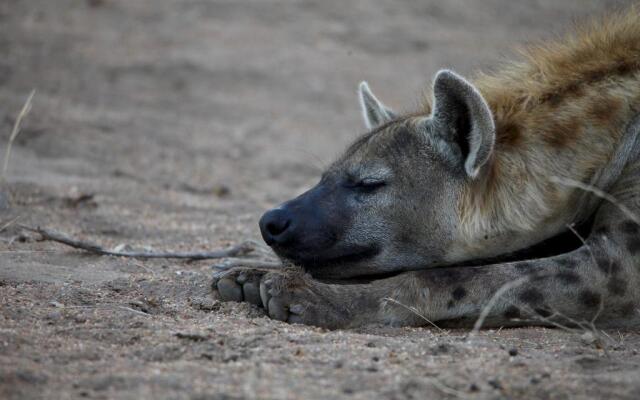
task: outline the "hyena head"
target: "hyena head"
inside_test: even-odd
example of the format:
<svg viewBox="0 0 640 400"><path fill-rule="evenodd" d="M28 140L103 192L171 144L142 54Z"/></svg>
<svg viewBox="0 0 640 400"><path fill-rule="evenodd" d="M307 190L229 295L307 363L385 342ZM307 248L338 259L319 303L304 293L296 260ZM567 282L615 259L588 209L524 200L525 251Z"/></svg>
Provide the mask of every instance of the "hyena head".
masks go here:
<svg viewBox="0 0 640 400"><path fill-rule="evenodd" d="M343 155L324 172L319 183L308 191L264 214L260 221L260 230L265 241L280 256L303 267L316 277L341 278L384 273L442 265L460 261L466 256L450 249L460 248L460 214L458 205L465 187L475 178L491 156L495 138L495 129L491 111L478 91L469 82L447 70L438 72L434 81L434 100L431 115L398 117L373 96L365 82L360 85L359 94L365 122L370 131L350 146Z"/></svg>

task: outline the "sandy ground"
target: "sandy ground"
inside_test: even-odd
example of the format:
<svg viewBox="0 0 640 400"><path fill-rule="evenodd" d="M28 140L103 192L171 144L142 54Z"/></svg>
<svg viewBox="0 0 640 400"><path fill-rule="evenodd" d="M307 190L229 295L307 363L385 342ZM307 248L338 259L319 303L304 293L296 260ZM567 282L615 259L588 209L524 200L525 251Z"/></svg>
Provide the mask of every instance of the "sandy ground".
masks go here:
<svg viewBox="0 0 640 400"><path fill-rule="evenodd" d="M363 129L354 92L358 82L365 78L382 100L397 109L411 110L438 67L450 67L462 73L495 65L514 45L564 31L572 20L620 5L620 1L576 0L449 0L354 1L220 0L0 0L0 142L3 150L18 111L32 87L37 89L33 108L14 147L7 178L9 203L0 204L0 224L18 215L23 224L46 226L113 247L122 243L155 249L198 250L218 248L249 238L259 239L256 222L263 210L298 193L318 179L320 169ZM0 232L0 398L165 398L186 399L301 398L408 399L439 398L640 398L640 333L614 331L601 343L579 333L538 328L485 331L470 339L465 331L379 327L345 331L328 331L270 321L261 311L244 304L214 302L209 293L211 262L148 261L94 256L44 241L14 225Z"/></svg>

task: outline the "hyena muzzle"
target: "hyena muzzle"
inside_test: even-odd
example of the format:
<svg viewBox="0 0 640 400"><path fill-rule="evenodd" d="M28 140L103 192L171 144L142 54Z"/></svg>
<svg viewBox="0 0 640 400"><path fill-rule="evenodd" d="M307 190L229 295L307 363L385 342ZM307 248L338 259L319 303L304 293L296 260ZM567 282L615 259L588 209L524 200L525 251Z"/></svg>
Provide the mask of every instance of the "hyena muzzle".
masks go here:
<svg viewBox="0 0 640 400"><path fill-rule="evenodd" d="M508 326L529 324L570 325L586 320L604 327L640 326L640 69L640 15L634 11L595 25L568 41L535 48L528 53L529 61L507 65L497 76L484 76L472 83L446 69L435 75L432 99L417 113L397 115L378 100L363 82L358 92L368 133L360 137L325 171L316 187L264 214L259 223L263 239L290 266L278 271L238 267L216 275L212 288L222 300L247 301L264 308L273 319L336 328L351 327L374 323L421 326L427 320L450 326L470 326L486 311L485 326Z"/></svg>

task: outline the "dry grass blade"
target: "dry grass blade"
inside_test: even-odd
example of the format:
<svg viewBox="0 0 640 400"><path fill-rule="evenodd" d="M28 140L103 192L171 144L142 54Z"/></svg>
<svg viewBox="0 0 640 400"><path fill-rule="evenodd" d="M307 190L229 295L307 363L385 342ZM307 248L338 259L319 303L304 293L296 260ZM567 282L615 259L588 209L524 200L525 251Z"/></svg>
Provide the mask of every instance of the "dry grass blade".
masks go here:
<svg viewBox="0 0 640 400"><path fill-rule="evenodd" d="M206 252L160 252L138 251L115 251L109 250L97 244L72 238L64 234L39 227L35 228L19 224L22 229L28 230L40 234L45 240L49 240L64 244L71 247L87 251L95 254L113 256L137 258L169 258L178 259L201 260L243 256L253 251L253 245L250 241L224 249Z"/></svg>
<svg viewBox="0 0 640 400"><path fill-rule="evenodd" d="M471 398L467 394L461 391L452 388L445 385L441 382L435 379L430 379L429 382L430 382L439 390L445 394L464 399Z"/></svg>
<svg viewBox="0 0 640 400"><path fill-rule="evenodd" d="M597 188L572 179L562 178L555 176L549 178L552 182L580 189L591 193L609 202L615 206L621 211L630 219L634 221L635 223L640 225L640 217L636 216L631 210L621 203L613 196Z"/></svg>
<svg viewBox="0 0 640 400"><path fill-rule="evenodd" d="M528 276L523 278L520 278L505 284L497 290L483 309L480 315L476 321L470 335L474 335L478 333L484 323L485 320L501 296L506 292L520 285L529 280Z"/></svg>
<svg viewBox="0 0 640 400"><path fill-rule="evenodd" d="M266 269L277 269L285 267L281 262L277 261L260 260L246 259L230 258L220 263L213 265L212 268L220 270L226 270L237 267L248 267Z"/></svg>
<svg viewBox="0 0 640 400"><path fill-rule="evenodd" d="M588 250L594 264L600 268L603 267L599 263L595 256L591 247L587 242L586 239L581 236L573 226L567 225L568 229L575 235ZM604 298L600 297L599 307L598 311L594 316L591 321L591 325L593 325L593 329L595 332L595 320L599 317L602 312L604 308ZM611 275L611 262L609 268L608 275ZM606 240L606 236L604 239Z"/></svg>
<svg viewBox="0 0 640 400"><path fill-rule="evenodd" d="M4 223L1 225L0 226L0 232L2 232L6 229L12 225L20 219L20 216L17 216Z"/></svg>
<svg viewBox="0 0 640 400"><path fill-rule="evenodd" d="M437 329L442 333L448 333L433 322L420 313L416 308L408 306L394 299L390 298L386 297L388 298L383 298L383 301L390 302L399 306L411 312L419 317Z"/></svg>
<svg viewBox="0 0 640 400"><path fill-rule="evenodd" d="M17 117L12 130L7 146L5 153L2 172L0 176L0 184L4 184L10 156L13 143L20 131L21 124L23 119L24 119L31 109L32 100L36 92L34 88L31 92Z"/></svg>
<svg viewBox="0 0 640 400"><path fill-rule="evenodd" d="M64 308L73 309L114 309L112 308L118 309L129 312L139 315L147 317L151 316L151 314L138 310L132 308L127 306L116 304L97 304L95 305L89 305L85 306L79 305L65 305Z"/></svg>

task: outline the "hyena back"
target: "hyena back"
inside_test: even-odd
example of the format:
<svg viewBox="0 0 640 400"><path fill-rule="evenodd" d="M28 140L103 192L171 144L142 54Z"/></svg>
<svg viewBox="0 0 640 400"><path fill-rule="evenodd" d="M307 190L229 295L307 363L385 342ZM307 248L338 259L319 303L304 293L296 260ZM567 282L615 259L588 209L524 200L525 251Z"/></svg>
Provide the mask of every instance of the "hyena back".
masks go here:
<svg viewBox="0 0 640 400"><path fill-rule="evenodd" d="M638 326L640 322L640 27L640 13L634 10L587 27L564 41L528 49L522 62L508 64L498 74L481 76L472 83L448 70L439 71L434 80L432 96L420 111L399 116L380 102L363 82L359 96L368 132L355 142L326 170L316 187L266 213L259 223L264 238L279 256L296 267L270 272L257 269L236 268L216 276L213 287L223 300L249 301L265 308L272 318L335 328L374 323L421 325L427 320L452 325L473 325L488 304L485 325L571 324L588 321L604 326ZM578 240L568 245L567 230Z"/></svg>

